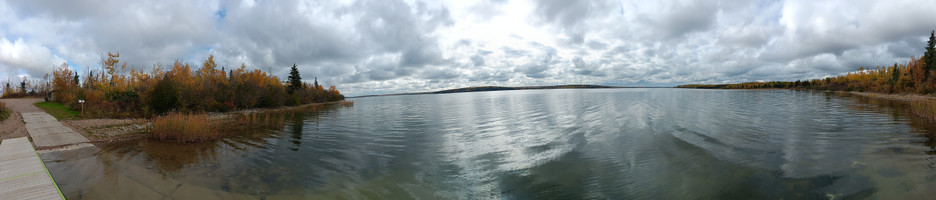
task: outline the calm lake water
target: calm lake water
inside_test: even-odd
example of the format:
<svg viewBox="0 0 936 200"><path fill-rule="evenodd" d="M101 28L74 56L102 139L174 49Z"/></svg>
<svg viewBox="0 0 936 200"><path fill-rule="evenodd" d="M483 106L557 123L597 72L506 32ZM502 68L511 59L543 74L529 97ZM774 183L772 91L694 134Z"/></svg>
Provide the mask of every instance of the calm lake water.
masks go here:
<svg viewBox="0 0 936 200"><path fill-rule="evenodd" d="M184 145L142 140L100 145L100 149L44 154L44 160L67 199L126 198L179 198L414 199L829 199L833 198L936 199L936 129L904 111L900 103L814 91L770 90L705 90L661 89L586 89L509 91L356 98L352 107L337 107L294 114L277 127L235 133L223 140L202 144Z"/></svg>

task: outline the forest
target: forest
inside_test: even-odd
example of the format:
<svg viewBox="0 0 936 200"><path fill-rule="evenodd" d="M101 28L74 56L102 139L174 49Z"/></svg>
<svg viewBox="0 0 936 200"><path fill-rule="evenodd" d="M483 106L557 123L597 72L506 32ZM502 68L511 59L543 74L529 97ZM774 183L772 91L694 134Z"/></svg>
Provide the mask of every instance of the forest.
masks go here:
<svg viewBox="0 0 936 200"><path fill-rule="evenodd" d="M936 36L931 32L924 54L921 58L912 57L907 63L902 64L896 63L890 66L862 67L857 71L822 79L787 81L757 82L750 82L730 84L694 84L677 86L677 88L729 89L745 89L778 88L828 90L841 91L873 92L878 93L921 94L926 95L936 93Z"/></svg>
<svg viewBox="0 0 936 200"><path fill-rule="evenodd" d="M76 111L82 109L78 100L84 100L84 115L91 117L146 117L163 114L170 111L187 113L194 112L221 112L241 109L264 108L343 100L344 96L333 86L326 89L316 81L311 84L302 81L296 65L292 67L288 80L284 82L277 77L257 69L249 70L243 63L239 68L226 69L217 65L213 56L209 56L200 66L182 62L178 60L167 66L157 64L149 71L129 69L126 63L120 63L120 53L109 53L100 60L101 68L82 75L72 70L64 63L53 70L50 78L48 74L41 80L24 80L12 86L9 79L4 85L2 98L10 98L28 96L41 96L50 101L61 103Z"/></svg>

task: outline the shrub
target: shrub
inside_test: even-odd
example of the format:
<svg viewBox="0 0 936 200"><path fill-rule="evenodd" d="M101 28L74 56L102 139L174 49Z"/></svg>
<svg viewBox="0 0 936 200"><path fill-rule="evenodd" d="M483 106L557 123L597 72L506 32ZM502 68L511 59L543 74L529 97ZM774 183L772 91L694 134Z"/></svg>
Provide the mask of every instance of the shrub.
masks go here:
<svg viewBox="0 0 936 200"><path fill-rule="evenodd" d="M169 111L178 107L179 101L179 95L176 88L174 81L168 78L169 77L165 77L159 81L152 92L149 104L149 108L151 108L153 112L157 114L161 114Z"/></svg>
<svg viewBox="0 0 936 200"><path fill-rule="evenodd" d="M10 114L10 112L6 107L5 102L0 101L0 121L7 119Z"/></svg>
<svg viewBox="0 0 936 200"><path fill-rule="evenodd" d="M213 129L210 121L208 115L204 113L196 114L184 114L173 112L165 115L153 117L151 121L151 137L158 140L162 140L175 141L184 143L208 141L217 139L221 137L222 133Z"/></svg>

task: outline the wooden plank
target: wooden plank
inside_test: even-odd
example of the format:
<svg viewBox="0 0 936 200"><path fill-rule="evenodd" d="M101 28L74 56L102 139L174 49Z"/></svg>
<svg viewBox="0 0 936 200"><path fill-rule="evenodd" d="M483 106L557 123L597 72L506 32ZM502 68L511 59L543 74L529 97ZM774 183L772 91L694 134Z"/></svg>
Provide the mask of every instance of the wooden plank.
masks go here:
<svg viewBox="0 0 936 200"><path fill-rule="evenodd" d="M8 139L0 142L0 196L4 199L64 199L58 189L41 160L36 153L32 145L25 136L20 138Z"/></svg>

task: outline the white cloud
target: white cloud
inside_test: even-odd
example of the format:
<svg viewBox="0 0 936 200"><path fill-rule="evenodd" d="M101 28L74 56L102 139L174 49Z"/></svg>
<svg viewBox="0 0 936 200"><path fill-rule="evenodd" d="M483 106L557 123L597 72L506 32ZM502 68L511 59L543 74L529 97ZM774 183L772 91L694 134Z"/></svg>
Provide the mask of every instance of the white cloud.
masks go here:
<svg viewBox="0 0 936 200"><path fill-rule="evenodd" d="M59 65L66 61L53 54L49 49L38 44L26 42L22 39L11 41L6 38L0 38L0 67L2 67L0 73L4 73L6 78L15 75L23 75L33 77L41 77L45 74L50 72L53 67Z"/></svg>

